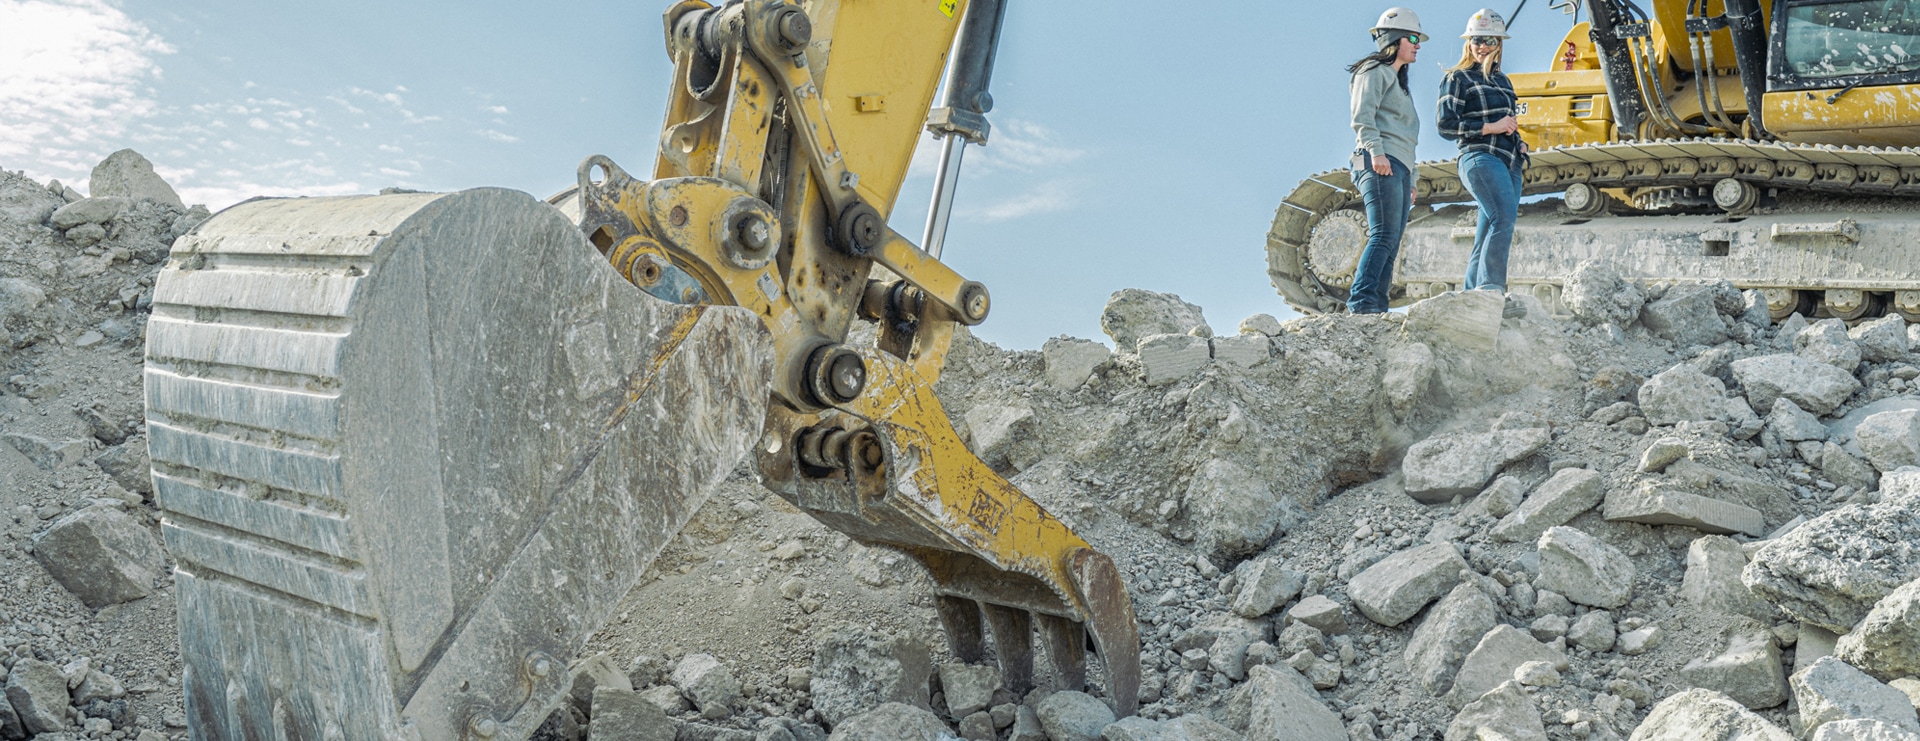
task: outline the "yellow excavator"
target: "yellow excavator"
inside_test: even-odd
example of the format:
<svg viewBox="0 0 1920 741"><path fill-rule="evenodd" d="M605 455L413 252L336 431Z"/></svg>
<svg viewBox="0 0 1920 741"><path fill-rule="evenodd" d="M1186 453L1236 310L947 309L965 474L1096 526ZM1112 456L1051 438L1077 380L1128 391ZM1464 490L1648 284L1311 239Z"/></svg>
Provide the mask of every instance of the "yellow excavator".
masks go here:
<svg viewBox="0 0 1920 741"><path fill-rule="evenodd" d="M600 155L580 164L577 186L547 202L509 190L248 201L219 214L178 241L156 283L145 374L153 479L175 570L188 722L193 739L526 739L565 698L570 662L718 483L750 457L764 485L818 520L864 543L898 547L926 566L955 658L997 662L1010 689L1093 686L1123 716L1137 708L1139 630L1117 565L971 453L932 391L955 328L987 319L990 293L939 260L964 147L988 141L989 86L1004 1L680 0L663 19L675 77L652 174L641 179ZM943 138L941 173L927 230L917 246L887 224L922 130ZM877 323L877 340L850 342L856 321Z"/></svg>
<svg viewBox="0 0 1920 741"><path fill-rule="evenodd" d="M1509 72L1520 101L1521 134L1533 151L1523 193L1561 197L1523 206L1510 257L1509 289L1530 292L1554 308L1567 277L1582 260L1609 259L1626 276L1652 282L1719 280L1762 292L1774 319L1800 314L1858 320L1893 312L1920 321L1920 266L1910 248L1920 229L1920 98L1920 3L1912 0L1652 0L1650 12L1630 0L1562 0L1554 4L1576 20L1544 71ZM1270 278L1283 297L1302 312L1341 312L1366 235L1359 197L1344 170L1308 177L1280 205L1267 241ZM1451 160L1419 163L1418 202L1401 251L1392 293L1396 306L1459 287L1474 232L1470 199Z"/></svg>

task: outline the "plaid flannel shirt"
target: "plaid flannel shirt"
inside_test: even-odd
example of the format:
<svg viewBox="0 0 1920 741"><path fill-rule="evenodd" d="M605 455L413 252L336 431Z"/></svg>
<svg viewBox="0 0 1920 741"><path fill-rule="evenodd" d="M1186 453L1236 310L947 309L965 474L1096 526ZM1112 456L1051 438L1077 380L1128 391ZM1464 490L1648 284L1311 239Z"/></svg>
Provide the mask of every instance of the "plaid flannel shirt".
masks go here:
<svg viewBox="0 0 1920 741"><path fill-rule="evenodd" d="M1511 81L1497 68L1490 76L1474 66L1463 70L1449 71L1444 78L1438 104L1438 131L1444 138L1458 142L1460 153L1487 152L1500 156L1510 167L1520 158L1520 136L1507 134L1486 135L1481 133L1484 126L1508 116L1518 116L1517 98Z"/></svg>

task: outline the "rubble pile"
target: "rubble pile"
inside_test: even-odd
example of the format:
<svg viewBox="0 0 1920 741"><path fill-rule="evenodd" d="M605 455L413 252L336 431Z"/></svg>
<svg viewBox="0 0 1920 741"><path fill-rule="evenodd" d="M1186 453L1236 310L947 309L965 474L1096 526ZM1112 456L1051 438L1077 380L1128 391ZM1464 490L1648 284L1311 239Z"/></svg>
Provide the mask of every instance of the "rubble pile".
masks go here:
<svg viewBox="0 0 1920 741"><path fill-rule="evenodd" d="M925 576L905 554L855 544L764 491L746 469L722 485L574 665L572 691L535 738L784 741L875 739L1449 741L1460 739L1920 739L1920 361L1912 353L1920 334L1896 315L1857 324L1798 316L1771 323L1763 297L1722 284L1639 285L1600 261L1579 267L1554 306L1520 295L1524 316L1504 318L1499 295L1450 292L1389 315L1246 319L1227 332L1179 297L1131 289L1116 292L1101 317L1108 341L1058 337L1036 351L1008 351L959 333L936 390L973 450L1119 564L1140 621L1144 674L1139 715L1117 720L1100 687L1061 692L1043 670L1036 689L1016 694L997 666L956 663L941 640ZM158 739L185 734L169 569L148 479L139 369L153 276L173 239L202 221L130 150L101 163L88 196L0 171L0 541L0 663L7 670L0 739Z"/></svg>

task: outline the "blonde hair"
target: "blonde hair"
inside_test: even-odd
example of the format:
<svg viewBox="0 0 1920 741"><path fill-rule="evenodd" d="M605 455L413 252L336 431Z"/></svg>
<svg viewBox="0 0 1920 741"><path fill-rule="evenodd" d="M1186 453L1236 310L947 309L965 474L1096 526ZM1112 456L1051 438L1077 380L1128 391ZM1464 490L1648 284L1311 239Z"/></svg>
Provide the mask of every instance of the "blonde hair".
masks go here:
<svg viewBox="0 0 1920 741"><path fill-rule="evenodd" d="M1465 71L1478 65L1484 74L1490 75L1494 73L1499 65L1504 48L1504 42L1488 55L1484 62L1476 62L1471 39L1463 41L1463 53L1460 62L1446 71Z"/></svg>

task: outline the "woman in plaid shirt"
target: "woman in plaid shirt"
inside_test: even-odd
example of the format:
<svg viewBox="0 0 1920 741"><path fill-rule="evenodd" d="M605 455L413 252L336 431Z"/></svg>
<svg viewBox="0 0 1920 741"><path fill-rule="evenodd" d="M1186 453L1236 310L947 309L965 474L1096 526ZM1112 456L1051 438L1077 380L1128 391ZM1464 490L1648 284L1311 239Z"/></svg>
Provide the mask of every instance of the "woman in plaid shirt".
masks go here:
<svg viewBox="0 0 1920 741"><path fill-rule="evenodd" d="M1479 214L1475 239L1465 276L1463 288L1505 291L1508 255L1517 213L1527 149L1519 134L1517 101L1513 85L1500 69L1501 49L1507 35L1505 22L1496 11L1481 9L1468 22L1462 60L1445 74L1438 104L1438 133L1459 144L1459 174L1478 205Z"/></svg>

